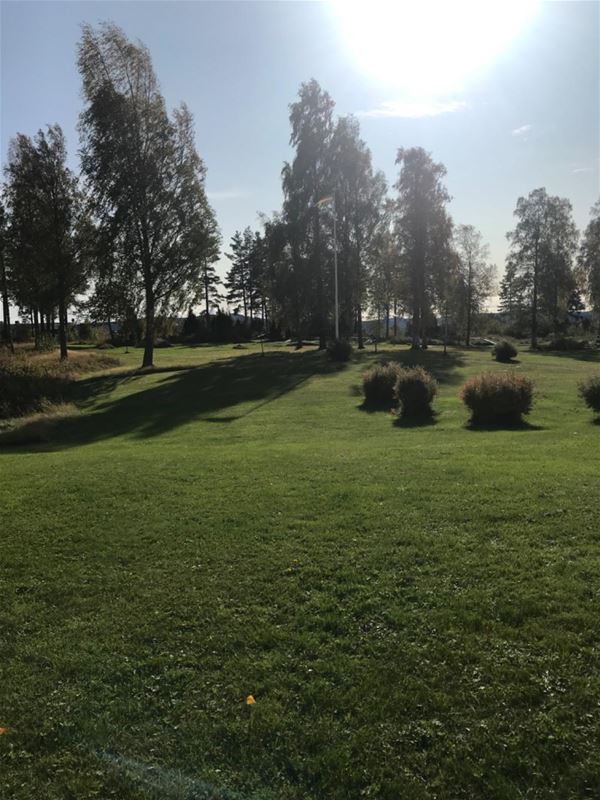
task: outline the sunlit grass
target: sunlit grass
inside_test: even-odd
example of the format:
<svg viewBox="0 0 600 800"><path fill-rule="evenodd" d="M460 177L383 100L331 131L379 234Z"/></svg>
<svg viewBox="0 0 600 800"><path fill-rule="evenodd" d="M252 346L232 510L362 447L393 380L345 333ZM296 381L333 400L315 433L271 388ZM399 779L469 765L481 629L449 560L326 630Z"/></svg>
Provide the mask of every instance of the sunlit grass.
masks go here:
<svg viewBox="0 0 600 800"><path fill-rule="evenodd" d="M79 380L76 414L57 420L44 443L0 450L0 529L2 538L0 727L0 786L9 798L295 798L555 798L600 796L600 675L597 574L600 569L600 428L577 394L577 383L600 370L600 358L519 353L517 369L535 380L536 398L528 429L471 431L457 393L465 378L483 369L505 369L486 352L410 353L403 347L357 356L347 365L330 364L322 354L275 347L263 358L255 345L237 352L230 347L158 350L155 364L188 368L137 376L140 354L114 351L128 372ZM361 411L360 380L365 367L384 355L424 364L441 384L431 425L398 428L390 413Z"/></svg>

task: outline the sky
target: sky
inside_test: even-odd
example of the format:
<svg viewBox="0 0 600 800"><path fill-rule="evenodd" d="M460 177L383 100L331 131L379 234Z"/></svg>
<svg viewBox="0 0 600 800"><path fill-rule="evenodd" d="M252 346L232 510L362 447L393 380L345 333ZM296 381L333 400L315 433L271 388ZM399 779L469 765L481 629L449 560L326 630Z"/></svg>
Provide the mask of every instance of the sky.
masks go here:
<svg viewBox="0 0 600 800"><path fill-rule="evenodd" d="M571 200L577 225L583 228L600 193L600 3L584 0L546 2L465 0L449 2L306 2L299 0L186 2L175 0L102 2L2 0L0 19L1 153L5 162L10 138L18 132L33 135L40 127L58 122L66 133L72 167L78 168L77 119L83 107L75 59L81 24L111 20L148 46L169 109L185 101L195 117L197 148L207 168L206 188L223 236L223 252L236 229L260 228L259 213L279 210L282 199L280 174L284 162L294 157L289 145L289 103L294 102L300 83L315 77L335 101L337 115L356 114L376 168L383 170L391 188L397 176L395 158L398 147L422 146L447 167L446 185L453 198L449 208L455 222L475 225L483 234L501 276L517 198L538 187ZM223 275L229 263L223 256L218 269Z"/></svg>

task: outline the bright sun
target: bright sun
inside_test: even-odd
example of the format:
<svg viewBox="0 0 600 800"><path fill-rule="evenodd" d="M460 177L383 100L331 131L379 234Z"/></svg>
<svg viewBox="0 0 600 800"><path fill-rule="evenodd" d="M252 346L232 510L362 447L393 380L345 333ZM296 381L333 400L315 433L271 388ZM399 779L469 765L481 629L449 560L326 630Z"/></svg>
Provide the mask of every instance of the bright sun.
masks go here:
<svg viewBox="0 0 600 800"><path fill-rule="evenodd" d="M523 28L536 12L540 4L538 0L412 0L406 2L389 0L331 0L343 36L360 68L382 85L405 91L415 98L437 96L460 89L466 80L495 58Z"/></svg>

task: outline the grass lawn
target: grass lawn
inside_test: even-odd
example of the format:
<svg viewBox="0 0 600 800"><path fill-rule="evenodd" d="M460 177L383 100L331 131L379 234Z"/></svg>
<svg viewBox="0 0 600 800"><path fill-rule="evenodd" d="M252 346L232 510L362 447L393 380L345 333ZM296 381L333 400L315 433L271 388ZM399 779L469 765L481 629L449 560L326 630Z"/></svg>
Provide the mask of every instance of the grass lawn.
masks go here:
<svg viewBox="0 0 600 800"><path fill-rule="evenodd" d="M453 351L446 360L434 348L413 359L405 347L390 348L389 355L428 366L441 381L433 424L399 427L387 412L360 411L360 372L383 354L369 351L343 366L329 364L322 353L271 347L264 359L254 346L238 352L226 346L157 350L157 366L191 366L141 375L114 373L80 379L76 389L80 414L54 423L48 443L0 449L0 727L0 796L14 800L250 798L254 800L477 798L599 798L600 779L600 427L575 393L579 379L600 370L599 355L520 354L517 369L534 378L538 397L526 428L511 430L471 430L457 393L466 377L483 369L501 369L486 352ZM124 357L127 366L139 365L141 350Z"/></svg>

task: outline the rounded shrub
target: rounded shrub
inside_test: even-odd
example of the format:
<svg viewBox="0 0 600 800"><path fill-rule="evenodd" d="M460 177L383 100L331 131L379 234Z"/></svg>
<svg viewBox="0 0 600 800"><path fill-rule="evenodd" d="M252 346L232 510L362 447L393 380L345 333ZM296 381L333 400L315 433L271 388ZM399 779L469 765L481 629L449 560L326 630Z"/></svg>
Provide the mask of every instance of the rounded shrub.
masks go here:
<svg viewBox="0 0 600 800"><path fill-rule="evenodd" d="M501 341L493 347L492 354L496 361L504 363L507 363L517 356L518 351L509 341Z"/></svg>
<svg viewBox="0 0 600 800"><path fill-rule="evenodd" d="M329 358L333 361L344 362L349 360L353 352L353 348L351 344L348 340L333 340L327 344L327 351Z"/></svg>
<svg viewBox="0 0 600 800"><path fill-rule="evenodd" d="M401 370L400 366L394 362L383 362L385 363L375 365L366 370L363 374L363 388L365 404L370 405L385 405L392 406L395 402L395 387L398 376Z"/></svg>
<svg viewBox="0 0 600 800"><path fill-rule="evenodd" d="M522 417L530 412L533 400L533 384L530 379L513 371L506 372L489 372L483 373L468 380L464 385L461 392L461 398L472 413L471 421L475 423L518 423Z"/></svg>
<svg viewBox="0 0 600 800"><path fill-rule="evenodd" d="M587 406L595 412L600 414L600 375L597 375L591 376L579 384L578 389L579 396L583 399Z"/></svg>
<svg viewBox="0 0 600 800"><path fill-rule="evenodd" d="M404 417L423 416L431 413L431 404L437 392L438 387L437 382L430 373L420 366L409 368L399 368L394 389L394 396L398 403L400 415Z"/></svg>

